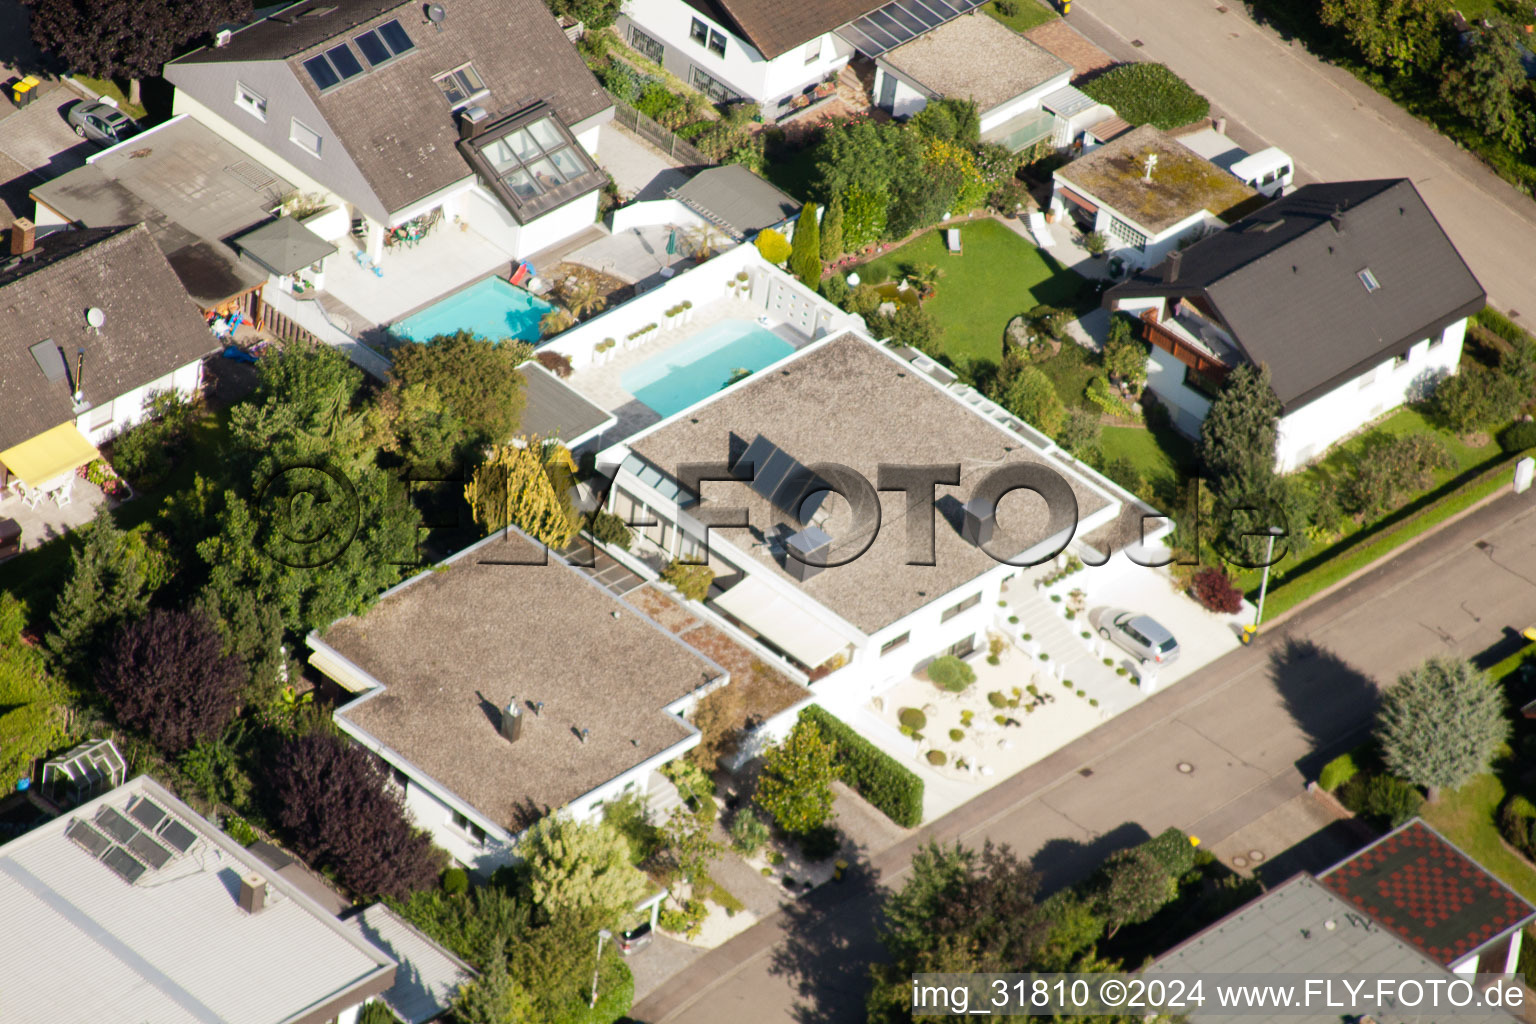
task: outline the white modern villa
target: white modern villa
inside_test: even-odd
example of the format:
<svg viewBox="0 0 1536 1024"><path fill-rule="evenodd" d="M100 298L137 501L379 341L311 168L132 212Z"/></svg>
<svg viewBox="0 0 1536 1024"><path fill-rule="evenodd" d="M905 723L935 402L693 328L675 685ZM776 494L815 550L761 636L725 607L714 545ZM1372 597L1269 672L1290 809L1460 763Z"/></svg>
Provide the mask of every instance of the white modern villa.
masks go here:
<svg viewBox="0 0 1536 1024"><path fill-rule="evenodd" d="M1108 290L1106 305L1136 317L1151 348L1147 386L1168 406L1180 431L1195 437L1225 375L1242 363L1267 366L1282 410L1277 447L1277 468L1286 472L1315 460L1336 442L1394 408L1427 395L1439 379L1457 371L1468 317L1484 307L1486 294L1410 180L1392 179L1307 185Z"/></svg>

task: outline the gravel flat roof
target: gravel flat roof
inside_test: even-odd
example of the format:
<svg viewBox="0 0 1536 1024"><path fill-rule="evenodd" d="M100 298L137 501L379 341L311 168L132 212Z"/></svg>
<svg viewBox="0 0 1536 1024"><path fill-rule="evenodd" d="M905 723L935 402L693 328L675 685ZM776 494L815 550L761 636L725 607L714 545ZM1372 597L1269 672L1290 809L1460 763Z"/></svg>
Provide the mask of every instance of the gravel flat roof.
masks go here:
<svg viewBox="0 0 1536 1024"><path fill-rule="evenodd" d="M664 708L722 673L722 669L551 553L547 565L537 565L540 549L518 533L485 540L386 595L368 613L338 621L324 633L323 641L384 685L336 713L395 751L487 816L515 833L527 825L529 812L558 808L692 735L689 727ZM514 745L499 734L500 708L515 699L526 708L522 734ZM591 730L585 743L578 737L581 729ZM528 705L545 703L537 716Z"/></svg>
<svg viewBox="0 0 1536 1024"><path fill-rule="evenodd" d="M962 538L963 504L980 481L1000 465L1019 463L1045 464L1063 476L1077 501L1079 519L1106 507L1110 501L1059 462L1028 446L1019 436L996 425L877 344L850 332L816 344L630 441L632 452L673 478L683 463L735 460L759 434L805 466L824 461L847 465L875 484L881 465L960 464L960 485L936 488L934 565L908 565L908 507L903 491L880 491L881 527L869 550L847 564L826 569L797 587L863 632L872 633L968 582L999 563ZM719 534L788 581L793 581L766 537L800 527L743 483L706 483L703 507L747 507L753 531L729 530ZM1044 500L1021 490L1002 499L993 547L1017 556L1049 538ZM858 549L868 537L855 535L848 503L831 495L824 506L832 511L824 528L833 536L833 561Z"/></svg>
<svg viewBox="0 0 1536 1024"><path fill-rule="evenodd" d="M880 59L901 74L945 97L973 100L982 114L1072 69L1070 64L984 13L977 12L956 18L913 40L886 52Z"/></svg>

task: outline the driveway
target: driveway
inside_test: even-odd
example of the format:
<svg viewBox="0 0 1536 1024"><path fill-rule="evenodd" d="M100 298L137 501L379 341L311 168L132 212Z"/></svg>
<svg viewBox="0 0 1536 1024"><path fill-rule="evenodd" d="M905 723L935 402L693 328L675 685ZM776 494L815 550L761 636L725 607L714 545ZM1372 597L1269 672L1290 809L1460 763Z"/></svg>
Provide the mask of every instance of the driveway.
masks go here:
<svg viewBox="0 0 1536 1024"><path fill-rule="evenodd" d="M1228 855L1258 849L1271 861L1329 819L1314 809L1290 804L1326 759L1356 741L1369 724L1379 685L1431 654L1473 655L1504 642L1527 621L1536 595L1536 497L1504 495L1260 636L1252 647L1241 648L1125 713L910 837L861 861L851 886L820 894L821 903L767 919L691 967L634 1007L633 1016L650 1024L795 1021L804 1024L862 1019L868 961L881 953L872 939L881 886L900 886L916 849L930 839L1005 842L1033 861L1049 888L1077 879L1109 852L1174 825L1202 838L1207 847ZM1313 863L1334 859L1336 836L1325 836Z"/></svg>
<svg viewBox="0 0 1536 1024"><path fill-rule="evenodd" d="M1497 306L1536 317L1536 277L1529 272L1529 255L1536 247L1536 203L1501 180L1475 159L1345 72L1318 61L1302 48L1257 25L1238 4L1219 0L1096 0L1079 6L1068 20L1089 38L1119 58L1163 62L1213 100L1213 112L1236 120L1229 133L1250 151L1258 136L1294 156L1302 180L1317 181L1410 177Z"/></svg>
<svg viewBox="0 0 1536 1024"><path fill-rule="evenodd" d="M77 137L65 119L66 111L80 100L72 91L51 83L35 102L20 110L11 106L8 98L0 100L0 222L7 226L15 217L33 215L34 206L28 194L35 186L83 165L87 157L97 151L95 146Z"/></svg>

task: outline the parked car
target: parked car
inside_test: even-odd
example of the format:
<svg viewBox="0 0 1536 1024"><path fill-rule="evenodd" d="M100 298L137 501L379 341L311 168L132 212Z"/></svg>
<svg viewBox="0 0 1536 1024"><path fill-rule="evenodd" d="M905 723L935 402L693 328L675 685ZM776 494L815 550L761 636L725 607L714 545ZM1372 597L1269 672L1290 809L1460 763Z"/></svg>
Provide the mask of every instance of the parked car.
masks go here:
<svg viewBox="0 0 1536 1024"><path fill-rule="evenodd" d="M1177 640L1167 629L1151 617L1120 609L1108 609L1102 615L1099 625L1099 636L1112 641L1139 659L1143 663L1150 662L1166 666L1177 660L1180 650Z"/></svg>
<svg viewBox="0 0 1536 1024"><path fill-rule="evenodd" d="M651 944L653 937L652 927L649 922L644 922L636 927L620 933L617 944L620 952L626 956Z"/></svg>
<svg viewBox="0 0 1536 1024"><path fill-rule="evenodd" d="M66 117L77 135L104 146L113 146L140 132L139 124L116 107L105 102L75 104Z"/></svg>

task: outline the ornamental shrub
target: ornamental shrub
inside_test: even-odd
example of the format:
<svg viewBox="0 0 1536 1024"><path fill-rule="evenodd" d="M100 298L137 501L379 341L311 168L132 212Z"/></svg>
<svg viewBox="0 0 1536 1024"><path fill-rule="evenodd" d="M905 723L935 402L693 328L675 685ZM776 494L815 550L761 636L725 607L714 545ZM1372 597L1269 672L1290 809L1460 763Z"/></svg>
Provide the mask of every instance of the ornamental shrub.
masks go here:
<svg viewBox="0 0 1536 1024"><path fill-rule="evenodd" d="M1415 786L1394 776L1386 774L1371 775L1357 774L1340 787L1337 796L1346 807L1361 817L1373 818L1390 827L1395 828L1416 815L1423 802L1422 794Z"/></svg>
<svg viewBox="0 0 1536 1024"><path fill-rule="evenodd" d="M469 880L465 870L458 867L451 867L443 872L441 880L443 892L448 895L460 895L466 893L469 887Z"/></svg>
<svg viewBox="0 0 1536 1024"><path fill-rule="evenodd" d="M1170 828L1141 844L1141 848L1145 850L1175 879L1180 878L1194 868L1197 850L1191 843L1188 835L1176 828Z"/></svg>
<svg viewBox="0 0 1536 1024"><path fill-rule="evenodd" d="M902 708L898 715L900 723L915 731L919 731L926 727L926 716L921 710L914 708Z"/></svg>
<svg viewBox="0 0 1536 1024"><path fill-rule="evenodd" d="M1153 63L1130 63L1113 68L1081 87L1093 99L1113 107L1116 113L1134 126L1149 124L1166 131L1183 126L1209 115L1209 101L1163 64Z"/></svg>
<svg viewBox="0 0 1536 1024"><path fill-rule="evenodd" d="M755 244L763 258L772 264L781 265L788 259L791 253L791 245L782 233L773 229L765 229L758 234Z"/></svg>
<svg viewBox="0 0 1536 1024"><path fill-rule="evenodd" d="M1352 754L1345 753L1328 762L1321 770L1318 781L1319 787L1327 791L1333 792L1356 775L1359 769L1354 760Z"/></svg>
<svg viewBox="0 0 1536 1024"><path fill-rule="evenodd" d="M714 579L714 572L708 565L684 563L674 560L664 570L661 578L680 592L685 599L703 602Z"/></svg>
<svg viewBox="0 0 1536 1024"><path fill-rule="evenodd" d="M800 721L812 723L836 749L836 761L843 781L898 825L909 828L916 827L922 820L924 785L922 779L817 704L801 711Z"/></svg>
<svg viewBox="0 0 1536 1024"><path fill-rule="evenodd" d="M631 530L622 517L600 508L592 514L588 527L593 536L602 543L612 545L628 551L631 545L633 537Z"/></svg>
<svg viewBox="0 0 1536 1024"><path fill-rule="evenodd" d="M928 676L935 685L949 692L960 693L975 682L976 677L973 669L959 658L952 655L945 655L930 663L927 669Z"/></svg>
<svg viewBox="0 0 1536 1024"><path fill-rule="evenodd" d="M1511 424L1498 434L1498 441L1502 450L1508 453L1519 453L1536 446L1536 422L1522 421Z"/></svg>
<svg viewBox="0 0 1536 1024"><path fill-rule="evenodd" d="M952 741L958 742L963 740L965 735L964 731L958 728L951 728L949 731L949 736Z"/></svg>
<svg viewBox="0 0 1536 1024"><path fill-rule="evenodd" d="M1242 606L1242 593L1233 583L1226 571L1216 566L1209 566L1197 572L1192 579L1193 594L1202 606L1212 611L1225 614L1233 614L1239 612Z"/></svg>
<svg viewBox="0 0 1536 1024"><path fill-rule="evenodd" d="M1536 804L1523 795L1515 794L1506 801L1499 814L1499 830L1506 840L1529 858L1536 845L1533 841L1533 826L1536 826Z"/></svg>
<svg viewBox="0 0 1536 1024"><path fill-rule="evenodd" d="M732 845L738 852L748 856L752 855L768 841L770 832L768 827L751 807L746 807L738 811L731 823L729 831Z"/></svg>
<svg viewBox="0 0 1536 1024"><path fill-rule="evenodd" d="M929 750L926 755L927 760L931 765L938 766L942 766L946 764L948 759L944 752L936 750Z"/></svg>

